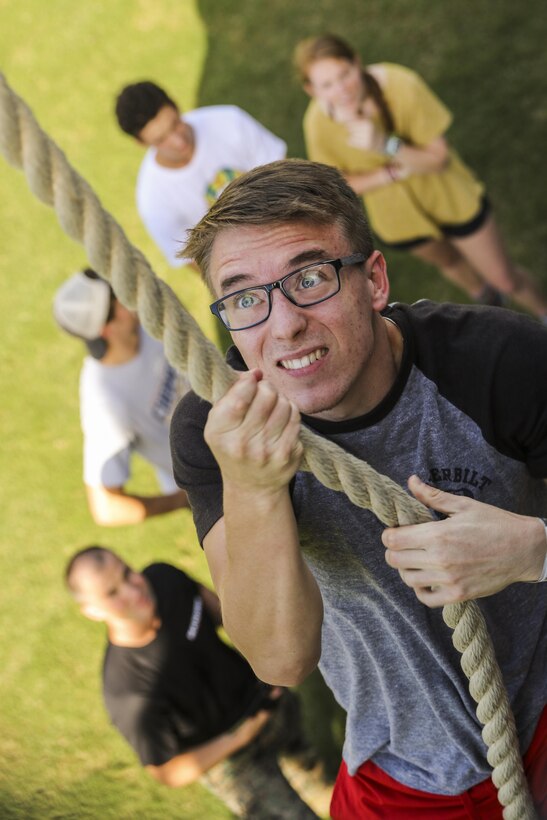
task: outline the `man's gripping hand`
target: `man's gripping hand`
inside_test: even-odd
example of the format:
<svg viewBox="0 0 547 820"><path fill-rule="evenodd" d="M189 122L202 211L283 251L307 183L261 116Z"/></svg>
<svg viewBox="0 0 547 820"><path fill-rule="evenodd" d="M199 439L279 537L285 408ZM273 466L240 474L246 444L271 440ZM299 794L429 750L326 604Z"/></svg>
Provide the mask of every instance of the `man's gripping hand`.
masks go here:
<svg viewBox="0 0 547 820"><path fill-rule="evenodd" d="M428 507L446 515L445 519L414 525L386 529L382 535L387 564L398 570L404 583L413 588L419 600L429 606L434 607L491 595L518 581L535 581L539 578L545 556L546 542L544 525L538 518L518 515L478 501L438 490L424 483L416 476L409 478L409 487L415 497Z"/></svg>
<svg viewBox="0 0 547 820"><path fill-rule="evenodd" d="M275 491L287 486L297 470L303 454L303 446L299 439L300 415L296 406L273 388L268 382L264 381L260 370L252 370L241 375L238 380L211 409L204 432L205 439L219 464L224 482L243 489Z"/></svg>

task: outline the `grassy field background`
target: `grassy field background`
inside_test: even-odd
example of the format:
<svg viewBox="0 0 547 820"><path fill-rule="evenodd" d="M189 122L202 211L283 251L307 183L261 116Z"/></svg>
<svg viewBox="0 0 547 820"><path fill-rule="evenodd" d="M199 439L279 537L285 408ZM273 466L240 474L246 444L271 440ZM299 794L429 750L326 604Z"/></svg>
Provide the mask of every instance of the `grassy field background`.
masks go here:
<svg viewBox="0 0 547 820"><path fill-rule="evenodd" d="M291 156L303 156L301 119L307 101L291 75L290 54L299 37L329 29L351 39L366 61L395 60L419 70L457 115L450 135L459 150L486 181L509 246L547 285L547 236L544 145L547 116L546 14L538 0L519 6L507 0L456 0L452 4L425 0L271 0L266 4L251 0L97 0L82 5L65 0L0 0L0 69L140 249L147 255L157 273L169 281L212 339L214 335L204 288L190 272L171 272L141 226L134 205L134 182L142 152L118 130L113 117L113 96L125 83L144 78L158 81L186 108L201 104L235 102L287 140ZM2 285L1 344L2 517L0 550L2 645L0 661L0 814L2 818L221 818L230 814L199 786L171 792L152 783L137 766L132 753L109 726L99 697L99 669L103 640L102 629L78 616L60 583L64 564L74 550L91 542L111 545L139 567L155 559L175 562L207 583L208 573L187 512L150 521L139 527L104 531L93 524L87 511L81 479L81 448L77 388L82 348L57 330L51 318L51 297L57 286L85 262L83 251L62 233L54 214L32 196L22 175L0 159L0 273ZM459 298L434 272L405 256L388 254L394 298L410 301L425 296L440 299ZM149 470L139 464L133 487L146 492L154 487ZM339 714L323 721L325 736L339 729Z"/></svg>

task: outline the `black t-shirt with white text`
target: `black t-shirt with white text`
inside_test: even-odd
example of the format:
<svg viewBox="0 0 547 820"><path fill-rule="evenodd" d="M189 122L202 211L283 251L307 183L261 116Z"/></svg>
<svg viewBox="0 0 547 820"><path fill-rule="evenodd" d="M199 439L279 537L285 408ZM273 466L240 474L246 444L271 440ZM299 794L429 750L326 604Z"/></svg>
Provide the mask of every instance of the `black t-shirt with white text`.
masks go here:
<svg viewBox="0 0 547 820"><path fill-rule="evenodd" d="M220 639L203 603L197 584L175 567L158 563L147 567L143 572L155 592L161 625L154 640L145 646L134 648L108 644L103 665L103 691L106 708L113 723L134 749L143 765L160 765L174 757L221 734L253 710L253 706L264 694L264 684L260 683L245 660Z"/></svg>

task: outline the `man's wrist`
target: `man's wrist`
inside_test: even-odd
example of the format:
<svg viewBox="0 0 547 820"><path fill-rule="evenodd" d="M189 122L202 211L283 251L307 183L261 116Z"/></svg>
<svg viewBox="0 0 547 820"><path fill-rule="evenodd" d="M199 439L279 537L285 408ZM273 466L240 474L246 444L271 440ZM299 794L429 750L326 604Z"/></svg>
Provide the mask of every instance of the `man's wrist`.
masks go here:
<svg viewBox="0 0 547 820"><path fill-rule="evenodd" d="M229 479L224 479L223 493L225 504L234 504L240 508L253 510L254 515L266 514L277 508L280 500L285 498L289 490L289 482L277 485L269 486L262 486L255 484L251 485L241 482L233 481Z"/></svg>
<svg viewBox="0 0 547 820"><path fill-rule="evenodd" d="M547 582L547 519L539 518L545 529L545 556L542 570L537 582Z"/></svg>

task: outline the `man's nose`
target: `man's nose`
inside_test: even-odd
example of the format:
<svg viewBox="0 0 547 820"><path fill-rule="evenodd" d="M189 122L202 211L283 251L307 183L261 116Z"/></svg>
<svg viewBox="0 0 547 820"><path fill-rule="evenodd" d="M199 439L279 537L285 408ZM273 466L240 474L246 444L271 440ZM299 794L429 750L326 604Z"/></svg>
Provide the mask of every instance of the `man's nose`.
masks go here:
<svg viewBox="0 0 547 820"><path fill-rule="evenodd" d="M272 304L272 309L268 322L270 326L270 333L276 338L293 338L305 329L307 325L307 319L306 310L293 304L284 294L280 289L276 289L271 292Z"/></svg>

